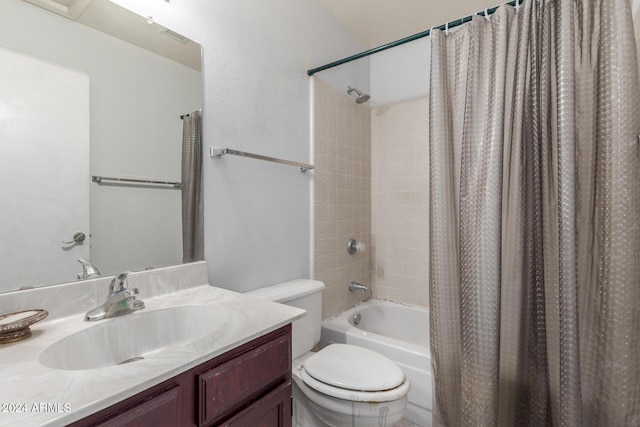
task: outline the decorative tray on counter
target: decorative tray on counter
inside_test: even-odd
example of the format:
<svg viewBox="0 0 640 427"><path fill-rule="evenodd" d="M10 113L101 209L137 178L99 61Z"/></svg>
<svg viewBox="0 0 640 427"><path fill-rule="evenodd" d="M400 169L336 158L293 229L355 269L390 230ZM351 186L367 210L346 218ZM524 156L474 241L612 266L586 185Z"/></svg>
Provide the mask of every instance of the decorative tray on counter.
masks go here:
<svg viewBox="0 0 640 427"><path fill-rule="evenodd" d="M45 310L41 309L32 309L1 315L0 316L0 344L15 342L25 339L31 336L31 331L29 326L47 317L49 313Z"/></svg>

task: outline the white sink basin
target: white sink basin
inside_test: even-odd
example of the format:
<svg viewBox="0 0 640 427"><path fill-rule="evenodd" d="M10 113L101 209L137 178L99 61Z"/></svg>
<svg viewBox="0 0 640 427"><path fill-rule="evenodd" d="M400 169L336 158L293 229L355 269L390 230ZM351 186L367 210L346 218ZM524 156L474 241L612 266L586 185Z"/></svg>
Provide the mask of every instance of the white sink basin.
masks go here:
<svg viewBox="0 0 640 427"><path fill-rule="evenodd" d="M180 306L154 310L143 310L118 317L99 321L95 325L54 342L40 353L39 360L42 365L55 369L68 370L82 370L109 367L160 355L168 351L179 351L181 347L218 336L227 335L240 327L238 319L233 319L224 311L208 306Z"/></svg>

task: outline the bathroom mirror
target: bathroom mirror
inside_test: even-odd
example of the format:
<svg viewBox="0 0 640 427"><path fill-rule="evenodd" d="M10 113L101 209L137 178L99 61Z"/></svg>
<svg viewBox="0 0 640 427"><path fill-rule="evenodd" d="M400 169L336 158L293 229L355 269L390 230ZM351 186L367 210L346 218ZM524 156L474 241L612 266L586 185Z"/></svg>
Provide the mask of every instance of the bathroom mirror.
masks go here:
<svg viewBox="0 0 640 427"><path fill-rule="evenodd" d="M5 203L0 212L0 257L3 267L0 276L0 292L72 281L84 272L79 258L87 259L105 276L128 270L134 271L182 263L181 192L176 186L119 181L98 183L91 180L93 176L156 181L179 182L181 178L182 116L202 108L201 47L189 39L106 0L0 0L0 159L0 195Z"/></svg>

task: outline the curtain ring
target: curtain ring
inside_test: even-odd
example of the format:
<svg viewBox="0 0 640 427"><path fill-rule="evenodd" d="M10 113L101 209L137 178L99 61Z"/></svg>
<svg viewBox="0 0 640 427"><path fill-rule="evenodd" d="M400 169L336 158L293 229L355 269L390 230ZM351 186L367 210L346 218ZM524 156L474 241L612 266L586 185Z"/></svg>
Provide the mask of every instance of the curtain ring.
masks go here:
<svg viewBox="0 0 640 427"><path fill-rule="evenodd" d="M484 17L488 20L489 20L488 9L489 8L485 8L484 15Z"/></svg>
<svg viewBox="0 0 640 427"><path fill-rule="evenodd" d="M449 33L448 27L448 23L449 22L445 23L445 35L447 35L448 37Z"/></svg>
<svg viewBox="0 0 640 427"><path fill-rule="evenodd" d="M515 5L516 14L518 12L520 5L520 0L516 0Z"/></svg>

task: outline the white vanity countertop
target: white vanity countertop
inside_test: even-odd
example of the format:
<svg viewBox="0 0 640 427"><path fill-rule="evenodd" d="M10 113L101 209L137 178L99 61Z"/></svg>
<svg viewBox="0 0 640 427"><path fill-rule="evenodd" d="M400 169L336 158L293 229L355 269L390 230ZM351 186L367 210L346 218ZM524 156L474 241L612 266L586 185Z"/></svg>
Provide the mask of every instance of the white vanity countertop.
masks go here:
<svg viewBox="0 0 640 427"><path fill-rule="evenodd" d="M86 370L59 370L46 367L39 362L39 355L48 346L64 337L112 319L95 322L84 322L84 312L49 321L45 320L31 326L33 336L24 341L0 345L0 426L62 426L78 420L136 394L179 374L229 350L279 328L303 316L306 312L297 308L262 300L246 295L211 286L207 284L149 298L139 297L147 304L145 309L124 316L133 316L146 311L176 306L195 305L205 305L214 307L227 313L233 332L216 334L165 353L161 352L134 363ZM158 325L159 328L167 328L171 325Z"/></svg>

